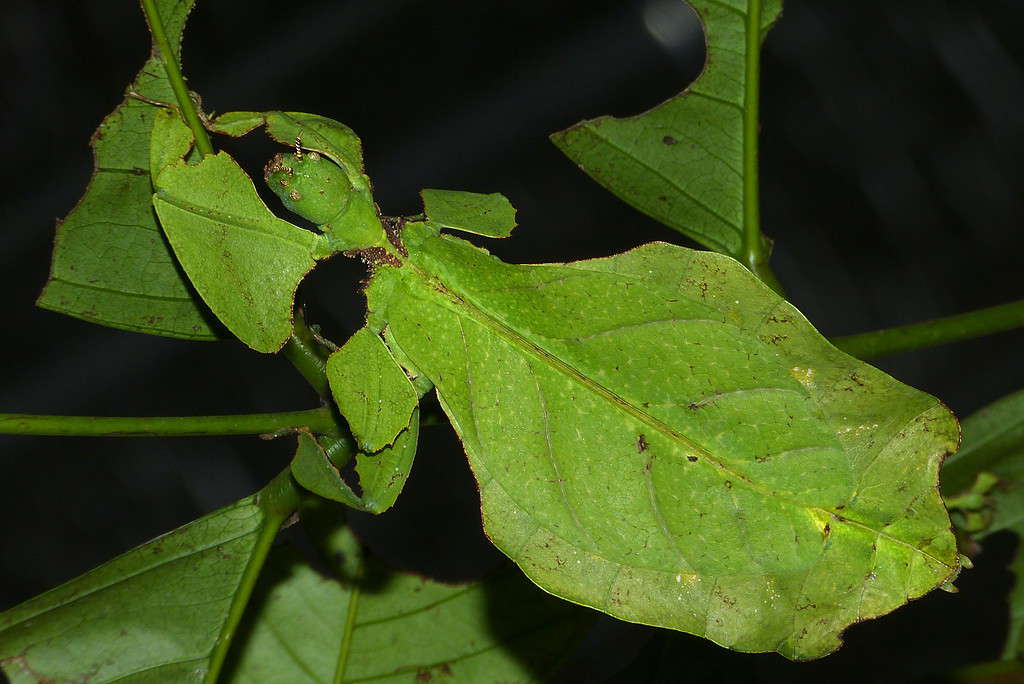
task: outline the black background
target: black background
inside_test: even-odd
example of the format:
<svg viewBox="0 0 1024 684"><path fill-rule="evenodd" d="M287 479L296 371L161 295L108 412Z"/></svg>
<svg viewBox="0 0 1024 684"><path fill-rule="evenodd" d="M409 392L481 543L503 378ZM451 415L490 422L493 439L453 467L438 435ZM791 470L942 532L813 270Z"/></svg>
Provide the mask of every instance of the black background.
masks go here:
<svg viewBox="0 0 1024 684"><path fill-rule="evenodd" d="M607 255L653 239L689 244L681 236L638 214L588 180L545 137L586 117L637 114L680 90L699 72L704 53L699 27L677 0L431 0L375 0L279 2L206 0L193 15L185 40L184 69L209 111L283 109L316 112L344 121L361 135L378 200L386 214L416 213L422 186L505 193L520 212L514 238L487 246L505 259L537 262ZM764 231L776 240L775 267L792 301L826 334L847 334L1019 299L1024 210L1018 160L1024 156L1024 6L1015 0L978 3L950 0L791 0L765 48L762 117L762 198ZM0 274L5 299L0 411L104 415L167 415L287 410L312 406L316 400L285 360L251 353L238 343L192 343L115 331L34 308L33 302L46 279L54 220L71 209L91 174L88 136L119 100L149 50L141 13L134 2L15 2L6 3L0 41L3 68L0 131L4 148ZM155 535L256 490L287 462L290 444L248 438L149 440L0 437L0 610L54 586ZM697 638L606 621L585 655L562 678L597 682L642 655L617 681L907 681L999 655L1012 539L996 537L961 581L959 596L936 592L889 617L850 629L844 649L822 661L798 666L773 655L734 655ZM481 538L473 483L448 427L430 427L405 499L393 514L356 522L370 544L396 565L423 567L424 558L439 557L429 571L444 579L466 579L499 560ZM878 361L892 375L941 398L962 416L1024 385L1020 331ZM339 341L360 324L359 268L336 259L315 273L301 295L313 318ZM255 171L274 148L257 142L228 147Z"/></svg>

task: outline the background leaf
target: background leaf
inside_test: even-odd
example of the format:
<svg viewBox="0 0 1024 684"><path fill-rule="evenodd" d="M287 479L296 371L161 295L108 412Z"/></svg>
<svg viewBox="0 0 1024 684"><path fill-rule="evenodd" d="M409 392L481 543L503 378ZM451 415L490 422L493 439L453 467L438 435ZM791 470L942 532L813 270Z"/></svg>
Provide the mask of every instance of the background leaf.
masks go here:
<svg viewBox="0 0 1024 684"><path fill-rule="evenodd" d="M37 302L39 306L107 326L157 335L200 340L217 340L216 328L201 303L196 299L160 231L151 205L150 134L157 107L129 96L102 122L91 142L95 157L93 177L81 200L57 227L50 276ZM152 55L128 89L156 101L175 101L161 63ZM156 0L172 45L179 49L184 22L195 0Z"/></svg>
<svg viewBox="0 0 1024 684"><path fill-rule="evenodd" d="M1024 543L1024 429L1024 391L1020 391L997 400L963 420L963 442L959 452L947 460L942 469L942 487L947 496L957 494L969 487L978 473L985 472L998 476L999 482L986 495L984 512L991 515L986 528L969 534L973 538L979 540L999 531L1009 530L1018 536L1016 556L1010 567L1015 579L1013 588L1008 598L1009 608L1009 626L1003 654L1003 659L1024 658Z"/></svg>
<svg viewBox="0 0 1024 684"><path fill-rule="evenodd" d="M462 440L481 491L484 525L493 542L549 592L625 619L706 636L719 644L745 651L775 650L797 660L822 656L839 646L839 632L854 622L883 614L949 580L958 570L956 547L937 488L937 465L958 443L958 423L941 403L832 348L797 311L730 258L654 242L616 257L561 265L508 266L456 237L438 236L421 224L408 224L404 236L414 268L380 269L368 292L369 308L390 321L390 332L415 366L434 382L443 407Z"/></svg>
<svg viewBox="0 0 1024 684"><path fill-rule="evenodd" d="M621 119L606 117L585 121L551 136L552 141L598 183L637 209L713 250L740 257L744 230L744 181L748 174L757 172L745 166L745 146L757 144L744 133L744 116L757 115L756 104L747 102L746 89L752 63L747 54L748 33L755 30L758 47L781 11L781 0L759 0L761 25L752 27L747 2L738 0L688 0L704 24L708 56L703 73L683 93L638 116ZM748 113L748 105L756 108Z"/></svg>
<svg viewBox="0 0 1024 684"><path fill-rule="evenodd" d="M203 682L216 644L223 636L229 612L249 563L259 562L258 541L275 532L280 520L272 521L257 504L254 495L153 540L77 578L0 615L0 666L13 684L45 681L64 682Z"/></svg>
<svg viewBox="0 0 1024 684"><path fill-rule="evenodd" d="M269 353L278 351L291 334L294 297L299 282L315 265L313 255L319 242L316 235L278 218L263 203L246 173L225 152L205 158L196 166L181 163L166 168L157 179L157 192L153 200L162 225L185 271L201 296L227 328L246 344L258 351Z"/></svg>
<svg viewBox="0 0 1024 684"><path fill-rule="evenodd" d="M581 629L592 622L585 612L544 594L517 573L505 570L479 583L447 586L421 577L392 572L371 559L362 566L359 546L346 527L335 527L323 541L323 551L334 574L321 574L288 547L275 551L241 632L243 638L226 682L426 682L434 680L458 682L545 682L544 676L575 643ZM336 675L341 652L349 649L342 675ZM337 516L338 510L324 511Z"/></svg>

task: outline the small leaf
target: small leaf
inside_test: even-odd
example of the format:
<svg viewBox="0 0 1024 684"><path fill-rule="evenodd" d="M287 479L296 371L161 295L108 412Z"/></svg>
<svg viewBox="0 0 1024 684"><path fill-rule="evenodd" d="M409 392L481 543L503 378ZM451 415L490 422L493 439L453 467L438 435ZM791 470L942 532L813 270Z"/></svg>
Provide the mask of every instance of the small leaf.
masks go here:
<svg viewBox="0 0 1024 684"><path fill-rule="evenodd" d="M267 353L278 351L291 334L293 301L298 284L314 265L313 254L317 251L318 239L316 235L275 217L261 200L248 176L226 153L221 152L194 166L182 163L166 168L157 180L157 191L153 199L159 218L180 262L197 290L210 308L232 333L255 350Z"/></svg>
<svg viewBox="0 0 1024 684"><path fill-rule="evenodd" d="M991 509L991 517L983 530L971 535L979 539L1003 529L1024 527L1024 390L1002 398L971 415L963 423L963 442L959 452L947 460L942 469L942 490L948 496L958 494L968 488L979 473L990 473L998 478L999 484L986 492L986 508Z"/></svg>
<svg viewBox="0 0 1024 684"><path fill-rule="evenodd" d="M753 27L747 3L718 0L688 0L700 17L706 35L707 61L702 75L684 92L643 114L623 119L603 117L578 124L551 136L552 142L597 182L642 212L714 250L737 257L741 256L744 228L745 181L752 170L747 164L751 155L756 155L757 131L745 126L747 117L756 115L756 103L746 101L750 65L757 65L757 55L747 56L751 45L758 49L780 12L781 0L758 2L761 23Z"/></svg>
<svg viewBox="0 0 1024 684"><path fill-rule="evenodd" d="M326 370L334 398L353 433L361 450L373 453L391 444L400 431L408 426L411 413L418 404L418 395L412 384L378 335L367 326L358 331L339 349L329 357Z"/></svg>
<svg viewBox="0 0 1024 684"><path fill-rule="evenodd" d="M392 572L370 559L360 563L362 552L347 527L336 527L324 541L324 557L334 560L335 575L321 575L287 547L275 551L245 625L248 638L235 654L225 682L429 682L541 682L553 670L590 622L585 612L542 593L517 573L504 571L476 584L445 585L420 577Z"/></svg>
<svg viewBox="0 0 1024 684"><path fill-rule="evenodd" d="M428 222L438 227L452 229L494 238L508 237L516 226L516 211L506 197L499 193L483 194L470 192L446 190L424 189L421 193Z"/></svg>
<svg viewBox="0 0 1024 684"><path fill-rule="evenodd" d="M850 624L886 613L954 578L959 569L956 545L937 488L938 463L957 446L958 423L940 402L833 348L796 310L730 257L654 243L617 256L561 265L516 266L502 263L477 247L419 224L407 224L403 237L411 255L406 267L378 270L366 292L374 320L385 317L398 346L435 385L442 406L462 440L481 492L483 523L492 541L548 592L628 620L690 632L741 651L775 650L795 660L819 657L838 647L840 632Z"/></svg>
<svg viewBox="0 0 1024 684"><path fill-rule="evenodd" d="M204 681L216 643L227 636L229 610L242 586L243 574L250 563L262 563L257 544L262 535L273 534L279 521L272 523L251 496L147 543L63 585L0 615L0 667L13 683L149 681L178 682Z"/></svg>
<svg viewBox="0 0 1024 684"><path fill-rule="evenodd" d="M58 226L49 279L37 302L41 307L106 326L161 336L208 341L218 339L215 323L190 288L160 230L151 205L150 139L154 118L161 109L129 95L101 124L91 140L95 162L89 186L76 206ZM157 101L169 102L175 100L161 63L151 55L128 90ZM157 0L156 4L172 46L177 51L186 17L195 0Z"/></svg>
<svg viewBox="0 0 1024 684"><path fill-rule="evenodd" d="M300 435L297 451L291 465L291 471L297 482L304 488L324 498L344 504L355 509L377 514L384 512L393 506L408 479L417 448L419 429L419 412L417 407L413 412L407 428L398 437L393 445L374 454L356 453L356 468L362 496L355 493L342 477L338 469L343 463L335 464L325 449L310 435Z"/></svg>

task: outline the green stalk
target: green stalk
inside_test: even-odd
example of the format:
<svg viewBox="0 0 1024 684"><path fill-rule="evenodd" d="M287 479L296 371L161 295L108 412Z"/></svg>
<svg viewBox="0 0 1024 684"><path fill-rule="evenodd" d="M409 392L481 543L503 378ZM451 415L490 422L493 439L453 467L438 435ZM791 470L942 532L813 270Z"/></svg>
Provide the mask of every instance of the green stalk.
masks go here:
<svg viewBox="0 0 1024 684"><path fill-rule="evenodd" d="M743 155L744 185L743 220L744 230L741 259L746 267L779 294L783 294L782 287L769 265L769 244L762 235L760 226L759 193L759 112L760 64L762 38L761 23L761 0L748 0L746 19L745 69L746 73L744 107L743 111L744 139Z"/></svg>
<svg viewBox="0 0 1024 684"><path fill-rule="evenodd" d="M858 358L868 359L975 338L1024 326L1024 299L1014 302L965 313L892 328L834 338L830 340L836 347Z"/></svg>
<svg viewBox="0 0 1024 684"><path fill-rule="evenodd" d="M326 374L326 361L311 330L307 326L300 311L296 311L294 316L293 331L292 335L282 350L282 354L288 359L323 400L330 401L331 397L329 383Z"/></svg>
<svg viewBox="0 0 1024 684"><path fill-rule="evenodd" d="M286 468L257 494L257 503L263 511L264 516L253 551L246 566L237 591L232 599L228 614L210 658L209 669L204 679L204 684L215 684L218 678L238 627L271 547L282 524L297 510L300 500L300 492L290 474L290 468Z"/></svg>
<svg viewBox="0 0 1024 684"><path fill-rule="evenodd" d="M161 417L114 417L0 414L0 434L117 437L198 436L247 435L274 433L292 428L304 427L315 433L339 434L333 416L328 406L304 411L233 415Z"/></svg>
<svg viewBox="0 0 1024 684"><path fill-rule="evenodd" d="M358 613L358 605L361 593L362 571L362 560L360 560L359 567L352 581L343 634L340 646L333 679L334 684L340 684L344 681Z"/></svg>
<svg viewBox="0 0 1024 684"><path fill-rule="evenodd" d="M200 118L186 85L175 54L171 46L154 0L140 0L152 35L155 56L162 62L182 115L192 131L195 138L196 148L204 155L214 155L214 148L207 132Z"/></svg>

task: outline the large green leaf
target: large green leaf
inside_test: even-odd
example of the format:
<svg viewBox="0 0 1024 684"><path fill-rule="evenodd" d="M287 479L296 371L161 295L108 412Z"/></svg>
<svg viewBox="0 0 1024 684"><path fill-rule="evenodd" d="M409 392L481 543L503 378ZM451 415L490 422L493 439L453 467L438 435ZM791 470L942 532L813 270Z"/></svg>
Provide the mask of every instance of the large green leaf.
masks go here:
<svg viewBox="0 0 1024 684"><path fill-rule="evenodd" d="M483 582L448 586L424 578L388 571L370 558L362 565L360 548L346 527L338 527L325 539L326 558L342 561L334 576L319 573L286 548L276 551L270 561L259 593L243 626L244 645L234 653L234 665L225 681L237 683L302 682L418 682L439 681L468 683L545 681L544 677L572 645L589 620L583 611L541 593L517 573L503 572Z"/></svg>
<svg viewBox="0 0 1024 684"><path fill-rule="evenodd" d="M485 528L493 541L537 583L558 596L634 621L686 631L743 651L775 650L795 659L821 656L839 646L839 632L852 623L886 613L954 577L959 568L955 543L937 488L938 463L958 445L958 422L940 402L833 348L797 311L730 258L655 242L615 257L560 265L518 266L505 264L456 237L440 236L423 224L409 224L403 236L411 256L403 268L381 268L367 292L372 326L387 325L405 355L430 379L465 448L480 488Z"/></svg>
<svg viewBox="0 0 1024 684"><path fill-rule="evenodd" d="M551 136L554 143L597 182L642 212L714 250L740 258L745 224L756 211L757 99L759 52L762 41L781 11L781 0L688 0L701 18L706 35L707 61L702 75L683 93L638 116L622 119L603 117L581 123Z"/></svg>
<svg viewBox="0 0 1024 684"><path fill-rule="evenodd" d="M194 166L181 161L164 169L157 178L153 204L175 253L196 289L210 308L232 333L255 350L267 353L279 351L291 334L294 296L299 282L315 266L314 257L324 255L319 249L321 241L317 235L277 218L261 200L248 176L229 155L221 151Z"/></svg>
<svg viewBox="0 0 1024 684"><path fill-rule="evenodd" d="M278 492L276 481L267 489L151 541L63 585L0 614L0 667L13 684L46 682L202 682L219 667L269 546L286 513L268 506Z"/></svg>
<svg viewBox="0 0 1024 684"><path fill-rule="evenodd" d="M107 326L158 335L210 341L218 338L206 312L190 289L158 227L151 203L150 134L157 107L129 95L102 123L91 140L96 164L91 182L78 204L58 226L50 277L37 302L39 306ZM161 63L152 55L128 90L157 101L175 101ZM177 52L186 17L195 0L157 0L156 4L173 47Z"/></svg>

